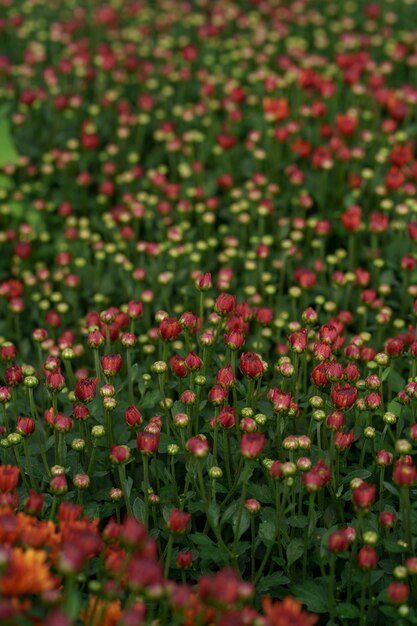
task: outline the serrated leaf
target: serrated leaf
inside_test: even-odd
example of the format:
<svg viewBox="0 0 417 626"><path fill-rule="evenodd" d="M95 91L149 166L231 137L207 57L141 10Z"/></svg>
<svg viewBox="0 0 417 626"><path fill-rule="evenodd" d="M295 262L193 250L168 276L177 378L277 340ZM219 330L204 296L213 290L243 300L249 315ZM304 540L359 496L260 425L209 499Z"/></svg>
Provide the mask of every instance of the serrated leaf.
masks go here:
<svg viewBox="0 0 417 626"><path fill-rule="evenodd" d="M226 509L223 514L221 520L221 525L222 525L232 519L239 505L239 501L235 501L230 504Z"/></svg>
<svg viewBox="0 0 417 626"><path fill-rule="evenodd" d="M348 484L355 478L359 478L364 480L370 477L372 472L366 469L358 469L349 473L343 480L343 484Z"/></svg>
<svg viewBox="0 0 417 626"><path fill-rule="evenodd" d="M384 481L384 488L391 493L396 496L399 497L399 492L397 488L391 483Z"/></svg>
<svg viewBox="0 0 417 626"><path fill-rule="evenodd" d="M402 407L399 403L394 400L392 400L388 405L387 410L390 412L394 413L397 417L400 415L402 408Z"/></svg>
<svg viewBox="0 0 417 626"><path fill-rule="evenodd" d="M251 496L255 498L260 502L264 504L271 504L273 501L273 494L270 489L267 485L257 484L250 484L250 492Z"/></svg>
<svg viewBox="0 0 417 626"><path fill-rule="evenodd" d="M273 545L275 538L275 524L271 522L267 521L262 521L259 527L258 535L262 542L267 546Z"/></svg>
<svg viewBox="0 0 417 626"><path fill-rule="evenodd" d="M145 519L145 504L143 500L141 498L137 497L134 501L133 503L132 510L134 516L137 520L142 521Z"/></svg>
<svg viewBox="0 0 417 626"><path fill-rule="evenodd" d="M295 538L290 541L286 551L288 565L290 566L302 556L304 551L304 544L302 538Z"/></svg>
<svg viewBox="0 0 417 626"><path fill-rule="evenodd" d="M288 522L289 526L302 529L303 528L308 525L308 520L307 516L298 515L294 515L289 518Z"/></svg>
<svg viewBox="0 0 417 626"><path fill-rule="evenodd" d="M340 617L346 619L352 619L356 618L360 616L360 612L357 606L346 602L342 602L337 605L336 610L336 614Z"/></svg>
<svg viewBox="0 0 417 626"><path fill-rule="evenodd" d="M209 506L208 509L208 517L211 524L214 528L218 527L220 511L219 506L216 502L212 501Z"/></svg>
<svg viewBox="0 0 417 626"><path fill-rule="evenodd" d="M257 586L257 591L262 594L276 590L281 586L286 585L290 582L288 578L281 572L274 572L273 574L266 576L262 577Z"/></svg>
<svg viewBox="0 0 417 626"><path fill-rule="evenodd" d="M328 590L327 584L323 581L322 582L306 581L306 583L295 585L291 588L292 592L296 598L306 605L307 609L313 612L320 613L324 613L328 612L329 603Z"/></svg>
<svg viewBox="0 0 417 626"><path fill-rule="evenodd" d="M235 534L237 533L238 540L250 526L250 515L248 511L244 508L240 517L239 529L237 529L239 515L237 512L233 520L232 525Z"/></svg>
<svg viewBox="0 0 417 626"><path fill-rule="evenodd" d="M201 533L194 533L189 536L190 540L195 544L202 547L211 548L215 547L216 544L211 540L208 536Z"/></svg>

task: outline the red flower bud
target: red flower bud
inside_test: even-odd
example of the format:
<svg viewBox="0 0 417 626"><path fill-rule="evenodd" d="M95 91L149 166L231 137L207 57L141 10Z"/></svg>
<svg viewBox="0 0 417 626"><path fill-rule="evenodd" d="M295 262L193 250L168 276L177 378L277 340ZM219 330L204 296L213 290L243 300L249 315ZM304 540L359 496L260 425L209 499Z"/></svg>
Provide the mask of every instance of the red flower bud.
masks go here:
<svg viewBox="0 0 417 626"><path fill-rule="evenodd" d="M333 386L331 393L331 399L334 405L338 409L346 409L351 407L355 402L357 398L358 394L358 390L354 387L347 383L345 384L338 383Z"/></svg>
<svg viewBox="0 0 417 626"><path fill-rule="evenodd" d="M411 487L415 482L417 478L417 470L413 463L409 463L405 458L403 459L401 458L396 461L393 474L393 482L402 487Z"/></svg>
<svg viewBox="0 0 417 626"><path fill-rule="evenodd" d="M222 405L226 400L228 395L228 391L223 386L216 384L218 385L214 385L208 393L209 400L211 401L213 405L218 406Z"/></svg>
<svg viewBox="0 0 417 626"><path fill-rule="evenodd" d="M236 306L236 297L230 294L226 293L221 293L216 299L214 308L217 313L224 316L229 315L233 312Z"/></svg>
<svg viewBox="0 0 417 626"><path fill-rule="evenodd" d="M199 356L193 352L190 352L185 359L185 364L188 370L192 372L200 370L203 365L203 362Z"/></svg>
<svg viewBox="0 0 417 626"><path fill-rule="evenodd" d="M42 511L44 500L44 494L40 493L40 494L35 492L31 490L28 496L23 505L25 513L32 515L39 516Z"/></svg>
<svg viewBox="0 0 417 626"><path fill-rule="evenodd" d="M50 485L50 489L53 494L58 495L62 495L68 491L68 485L66 477L64 474L60 474L55 476L51 479Z"/></svg>
<svg viewBox="0 0 417 626"><path fill-rule="evenodd" d="M200 434L190 438L186 443L186 450L193 456L197 458L202 458L206 457L209 451L209 443L204 435Z"/></svg>
<svg viewBox="0 0 417 626"><path fill-rule="evenodd" d="M344 433L339 431L335 435L335 448L338 450L345 450L353 443L354 439L355 436L353 430L348 433Z"/></svg>
<svg viewBox="0 0 417 626"><path fill-rule="evenodd" d="M87 403L91 402L94 398L96 393L97 379L84 379L77 382L74 392L77 399L83 402Z"/></svg>
<svg viewBox="0 0 417 626"><path fill-rule="evenodd" d="M130 428L135 428L141 425L143 421L143 418L141 413L136 406L129 406L125 409L125 413L124 417L126 425Z"/></svg>
<svg viewBox="0 0 417 626"><path fill-rule="evenodd" d="M388 586L387 591L388 598L391 603L396 604L403 604L407 602L410 593L410 589L408 584L402 582L394 581Z"/></svg>
<svg viewBox="0 0 417 626"><path fill-rule="evenodd" d="M382 526L386 528L390 528L394 526L396 521L396 514L392 512L386 511L381 513L379 517L379 522Z"/></svg>
<svg viewBox="0 0 417 626"><path fill-rule="evenodd" d="M112 445L110 452L110 459L112 463L117 464L124 464L129 460L131 456L131 452L129 447L125 445Z"/></svg>
<svg viewBox="0 0 417 626"><path fill-rule="evenodd" d="M5 383L10 386L15 386L20 384L23 380L23 371L22 366L14 365L6 368L4 375Z"/></svg>
<svg viewBox="0 0 417 626"><path fill-rule="evenodd" d="M161 321L159 328L159 333L161 338L165 341L173 341L181 334L182 330L181 326L176 318L167 317Z"/></svg>
<svg viewBox="0 0 417 626"><path fill-rule="evenodd" d="M262 360L260 356L256 353L251 352L247 352L242 354L240 358L240 369L243 375L255 380L261 377L266 370L266 364Z"/></svg>
<svg viewBox="0 0 417 626"><path fill-rule="evenodd" d="M187 526L191 518L191 514L181 511L176 508L173 508L170 513L168 523L168 528L172 533L181 534L186 532Z"/></svg>
<svg viewBox="0 0 417 626"><path fill-rule="evenodd" d="M11 492L15 490L18 484L19 479L20 471L18 467L9 464L5 465L0 465L0 492L3 493Z"/></svg>
<svg viewBox="0 0 417 626"><path fill-rule="evenodd" d="M119 354L109 354L102 357L100 361L101 362L101 366L105 375L109 377L116 375L121 369L122 365L122 356Z"/></svg>
<svg viewBox="0 0 417 626"><path fill-rule="evenodd" d="M260 432L255 432L251 433L247 433L243 434L240 443L240 447L241 453L244 458L251 459L255 459L259 457L266 443L266 438L264 434Z"/></svg>
<svg viewBox="0 0 417 626"><path fill-rule="evenodd" d="M78 421L86 421L90 415L89 408L82 404L74 404L73 407L73 417Z"/></svg>
<svg viewBox="0 0 417 626"><path fill-rule="evenodd" d="M143 305L141 301L135 301L131 300L128 304L127 309L127 313L130 319L139 319L143 314Z"/></svg>
<svg viewBox="0 0 417 626"><path fill-rule="evenodd" d="M35 428L35 422L32 418L19 416L17 420L16 431L23 436L30 436L34 432Z"/></svg>
<svg viewBox="0 0 417 626"><path fill-rule="evenodd" d="M359 550L357 559L359 567L364 570L368 570L373 569L376 567L378 560L378 556L376 551L373 547L366 545Z"/></svg>
<svg viewBox="0 0 417 626"><path fill-rule="evenodd" d="M330 534L327 544L328 550L333 553L338 553L346 551L348 547L349 543L347 535L345 530L336 530Z"/></svg>
<svg viewBox="0 0 417 626"><path fill-rule="evenodd" d="M173 374L180 378L184 378L188 376L189 372L188 368L186 366L184 359L177 355L173 355L169 361L169 365Z"/></svg>
<svg viewBox="0 0 417 626"><path fill-rule="evenodd" d="M229 389L233 387L235 383L236 379L233 371L231 365L227 365L219 370L216 375L216 382L227 389Z"/></svg>
<svg viewBox="0 0 417 626"><path fill-rule="evenodd" d="M192 552L190 551L182 551L184 552L179 552L176 558L176 564L179 569L187 569L191 567L193 560Z"/></svg>
<svg viewBox="0 0 417 626"><path fill-rule="evenodd" d="M369 485L366 481L362 481L358 487L352 491L352 500L356 508L366 512L370 511L375 500L376 494L376 489L375 485Z"/></svg>
<svg viewBox="0 0 417 626"><path fill-rule="evenodd" d="M156 453L158 449L160 436L159 431L154 433L148 432L139 432L137 436L137 445L139 452L145 455L152 455Z"/></svg>

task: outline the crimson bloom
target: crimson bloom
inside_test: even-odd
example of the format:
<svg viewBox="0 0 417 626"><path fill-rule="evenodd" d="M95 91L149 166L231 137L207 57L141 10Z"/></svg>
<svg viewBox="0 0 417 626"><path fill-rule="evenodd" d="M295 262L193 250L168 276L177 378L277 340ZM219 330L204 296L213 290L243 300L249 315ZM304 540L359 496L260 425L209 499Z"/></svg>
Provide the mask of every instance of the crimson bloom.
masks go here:
<svg viewBox="0 0 417 626"><path fill-rule="evenodd" d="M176 534L180 534L185 533L188 524L191 519L191 514L186 512L181 511L176 508L171 510L168 521L168 527L171 532Z"/></svg>
<svg viewBox="0 0 417 626"><path fill-rule="evenodd" d="M376 486L368 484L366 481L362 481L358 487L353 490L352 496L352 500L356 508L362 511L366 512L370 511L372 506L375 501L376 493Z"/></svg>
<svg viewBox="0 0 417 626"><path fill-rule="evenodd" d="M266 443L266 438L264 434L260 432L252 432L243 434L240 442L240 447L241 453L244 458L251 459L255 459L259 457Z"/></svg>
<svg viewBox="0 0 417 626"><path fill-rule="evenodd" d="M177 318L171 317L167 317L161 321L159 328L159 333L161 338L165 341L173 341L181 334L182 330L181 326Z"/></svg>
<svg viewBox="0 0 417 626"><path fill-rule="evenodd" d="M92 401L95 397L98 378L94 379L83 379L77 382L74 391L75 395L80 402L88 403Z"/></svg>
<svg viewBox="0 0 417 626"><path fill-rule="evenodd" d="M267 619L270 626L314 626L317 622L319 618L317 615L303 611L301 603L291 596L287 596L281 601L276 601L274 602L268 597L263 598L262 602L262 606L264 614Z"/></svg>
<svg viewBox="0 0 417 626"><path fill-rule="evenodd" d="M5 493L10 492L15 490L18 484L19 479L20 471L18 467L9 464L5 465L0 465L0 492Z"/></svg>
<svg viewBox="0 0 417 626"><path fill-rule="evenodd" d="M103 356L100 361L101 362L101 366L105 375L109 377L116 375L120 370L122 366L122 356L119 354L109 354Z"/></svg>
<svg viewBox="0 0 417 626"><path fill-rule="evenodd" d="M331 391L331 399L334 405L338 409L347 409L351 407L355 402L357 398L358 394L358 390L354 387L347 383L343 384L337 382L333 387Z"/></svg>
<svg viewBox="0 0 417 626"><path fill-rule="evenodd" d="M259 355L257 353L250 352L246 353L243 353L240 358L240 369L242 374L252 379L257 379L261 377L266 370L266 366Z"/></svg>
<svg viewBox="0 0 417 626"><path fill-rule="evenodd" d="M151 432L143 431L138 433L137 438L137 445L139 452L147 456L150 456L156 453L158 449L160 436L159 430L156 432Z"/></svg>

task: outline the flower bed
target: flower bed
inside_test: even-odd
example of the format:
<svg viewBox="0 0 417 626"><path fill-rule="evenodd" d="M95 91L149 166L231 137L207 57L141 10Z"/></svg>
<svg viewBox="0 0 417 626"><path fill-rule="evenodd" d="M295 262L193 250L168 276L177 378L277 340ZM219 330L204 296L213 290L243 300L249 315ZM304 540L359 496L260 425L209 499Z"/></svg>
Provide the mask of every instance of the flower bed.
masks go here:
<svg viewBox="0 0 417 626"><path fill-rule="evenodd" d="M366 4L310 1L150 2L56 2L0 0L0 101L0 303L0 623L107 626L142 624L290 626L376 624L390 618L400 624L417 623L416 488L417 395L416 116L417 10L412 1L397 0Z"/></svg>

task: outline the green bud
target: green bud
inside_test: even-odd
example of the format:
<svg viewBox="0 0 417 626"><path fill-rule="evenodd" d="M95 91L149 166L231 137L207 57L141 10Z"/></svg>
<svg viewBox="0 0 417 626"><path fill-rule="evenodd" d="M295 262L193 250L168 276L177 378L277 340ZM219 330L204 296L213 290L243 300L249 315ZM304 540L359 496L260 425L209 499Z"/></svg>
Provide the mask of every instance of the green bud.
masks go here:
<svg viewBox="0 0 417 626"><path fill-rule="evenodd" d="M23 383L26 387L30 388L34 388L38 386L39 382L39 380L36 376L30 375L31 376L26 376L23 381Z"/></svg>
<svg viewBox="0 0 417 626"><path fill-rule="evenodd" d="M91 432L92 437L97 439L100 438L104 437L106 433L104 426L100 425L96 425L92 427Z"/></svg>
<svg viewBox="0 0 417 626"><path fill-rule="evenodd" d="M221 468L217 466L212 466L208 471L210 478L214 479L218 479L222 478L223 474L223 472Z"/></svg>

